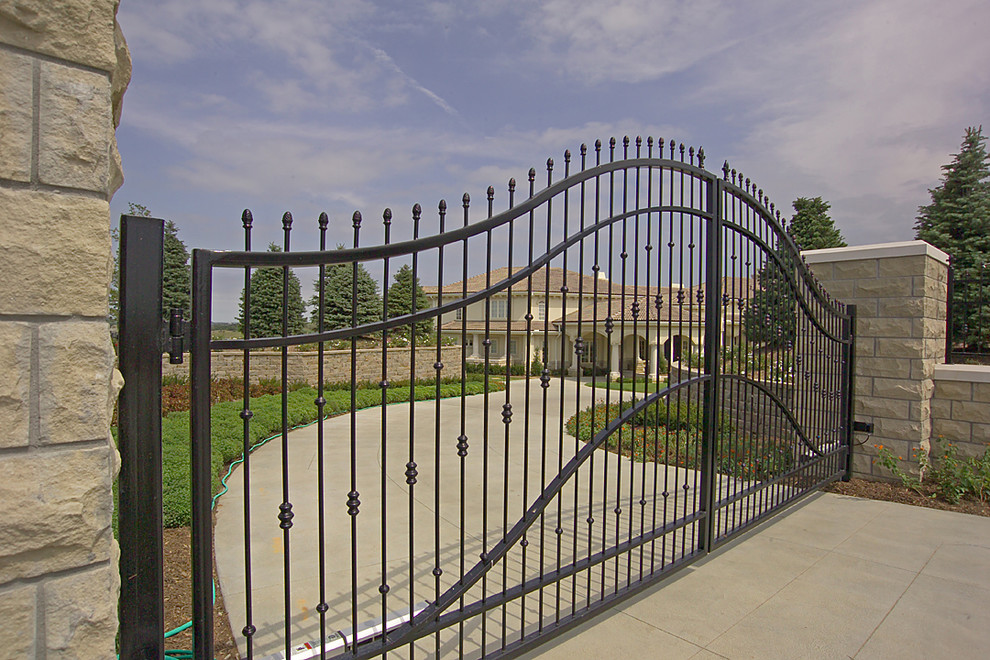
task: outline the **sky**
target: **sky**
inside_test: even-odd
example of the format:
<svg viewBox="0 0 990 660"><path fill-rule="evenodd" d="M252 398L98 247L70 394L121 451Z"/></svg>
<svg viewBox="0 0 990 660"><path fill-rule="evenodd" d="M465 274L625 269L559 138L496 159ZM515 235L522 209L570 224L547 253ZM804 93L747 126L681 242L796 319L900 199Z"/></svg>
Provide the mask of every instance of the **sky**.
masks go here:
<svg viewBox="0 0 990 660"><path fill-rule="evenodd" d="M329 213L329 244L350 241L352 212L379 219L385 206L394 209L393 232L409 234L411 205L434 208L441 197L456 206L464 192L481 201L489 184L503 195L510 176L525 182L527 171L595 139L654 136L705 148L710 169L726 161L752 179L786 212L795 198L821 196L832 204L831 215L850 245L913 239L915 217L960 145L966 126L990 125L990 4L983 0L753 0L546 0L534 3L512 1L317 0L122 0L118 15L134 64L117 138L126 180L110 204L114 223L131 201L148 207L154 216L174 221L188 248L241 249L241 210L253 210L255 247L280 240L282 212L293 212L293 249L316 248L318 214ZM232 320L237 314L238 283L218 280L214 320Z"/></svg>

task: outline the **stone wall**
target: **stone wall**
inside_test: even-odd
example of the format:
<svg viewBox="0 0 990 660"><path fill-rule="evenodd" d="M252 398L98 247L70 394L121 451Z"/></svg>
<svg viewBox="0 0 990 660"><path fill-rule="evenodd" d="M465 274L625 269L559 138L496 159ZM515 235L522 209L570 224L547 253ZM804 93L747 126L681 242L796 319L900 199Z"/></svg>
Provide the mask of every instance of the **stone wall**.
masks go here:
<svg viewBox="0 0 990 660"><path fill-rule="evenodd" d="M921 241L810 251L803 253L814 274L833 295L843 302L857 305L858 315L854 382L854 419L875 424L872 436L856 433L854 439L853 464L853 475L868 478L889 478L874 462L876 445L888 446L895 456L903 457L903 469L916 469L917 464L909 461L917 450L928 452L932 430L932 397L935 390L935 369L944 356L948 258L945 253Z"/></svg>
<svg viewBox="0 0 990 660"><path fill-rule="evenodd" d="M287 363L287 381L291 383L302 381L315 386L318 380L318 353L314 351L289 352ZM276 351L260 351L250 353L250 377L252 384L264 379L279 379L281 375L281 353ZM217 351L211 355L211 373L215 378L243 378L243 351ZM350 349L324 351L324 372L326 382L350 381ZM380 381L382 365L380 348L357 349L357 367L355 372L357 381ZM393 381L408 379L410 372L410 350L401 348L389 349L387 358L388 378ZM417 347L416 356L416 378L431 377L435 376L436 347ZM462 350L460 346L446 346L441 349L444 376L459 375ZM163 376L188 376L190 361L187 353L183 365L168 364L168 356L163 356Z"/></svg>
<svg viewBox="0 0 990 660"><path fill-rule="evenodd" d="M932 438L943 443L953 443L958 449L959 455L965 457L982 456L990 444L990 366L980 365L959 365L937 365L934 375L935 386L932 404ZM937 452L938 448L932 447Z"/></svg>
<svg viewBox="0 0 990 660"><path fill-rule="evenodd" d="M3 253L0 300L0 506L0 656L14 658L114 658L119 580L116 543L111 532L112 482L117 470L117 455L109 436L112 405L119 385L106 317L111 269L109 199L122 182L114 132L131 66L116 19L117 0L11 0L0 3L0 247Z"/></svg>

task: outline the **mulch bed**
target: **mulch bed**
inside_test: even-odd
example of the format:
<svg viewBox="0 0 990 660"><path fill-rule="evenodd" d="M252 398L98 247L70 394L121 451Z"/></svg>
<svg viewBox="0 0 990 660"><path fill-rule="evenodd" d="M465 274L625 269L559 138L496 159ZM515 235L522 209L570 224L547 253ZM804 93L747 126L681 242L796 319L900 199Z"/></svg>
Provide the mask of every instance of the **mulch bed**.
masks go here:
<svg viewBox="0 0 990 660"><path fill-rule="evenodd" d="M165 626L166 631L171 630L190 620L192 615L191 594L191 572L190 527L163 529L164 543L164 592ZM214 616L215 660L240 660L238 654L219 587L217 582L217 595ZM166 649L187 650L192 649L192 633L190 628L166 640ZM217 580L214 568L214 580Z"/></svg>
<svg viewBox="0 0 990 660"><path fill-rule="evenodd" d="M878 500L894 502L936 509L990 517L990 502L983 502L971 496L966 496L954 505L935 497L933 489L923 485L920 492L903 486L898 483L871 481L860 479L852 479L848 482L836 481L826 486L823 490L833 493Z"/></svg>

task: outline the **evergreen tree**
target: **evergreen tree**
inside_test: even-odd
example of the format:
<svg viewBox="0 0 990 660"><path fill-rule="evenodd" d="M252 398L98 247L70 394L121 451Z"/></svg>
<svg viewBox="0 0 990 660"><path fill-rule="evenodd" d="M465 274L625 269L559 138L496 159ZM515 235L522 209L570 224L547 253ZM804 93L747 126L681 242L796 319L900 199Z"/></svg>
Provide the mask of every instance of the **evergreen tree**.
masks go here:
<svg viewBox="0 0 990 660"><path fill-rule="evenodd" d="M783 347L794 340L796 325L796 298L784 272L796 273L796 259L784 241L777 241L776 254L780 257L783 267L779 266L775 260L769 259L757 274L757 287L744 313L744 329L749 340L770 347ZM801 250L841 247L847 246L840 233L827 213L831 205L820 197L810 198L801 197L792 202L795 213L785 229Z"/></svg>
<svg viewBox="0 0 990 660"><path fill-rule="evenodd" d="M413 312L413 291L415 286L416 298L416 311L428 308L430 304L417 278L414 280L411 267L404 264L393 276L394 283L388 288L388 314L389 318L405 315ZM432 336L434 325L432 319L426 319L415 324L417 338L427 339ZM408 336L409 327L404 325L400 330Z"/></svg>
<svg viewBox="0 0 990 660"><path fill-rule="evenodd" d="M267 267L252 272L250 299L250 333L252 337L262 337L281 336L283 331L283 269L279 267ZM304 314L305 308L301 295L299 278L289 270L287 296L288 322L286 335L300 334L304 328ZM239 306L238 323L239 330L243 335L245 326L244 309L245 293L242 288ZM272 242L267 249L272 252L280 252L281 248Z"/></svg>
<svg viewBox="0 0 990 660"><path fill-rule="evenodd" d="M177 308L183 310L184 318L191 319L191 272L189 262L189 253L185 245L177 236L178 228L172 221L167 221L164 226L164 233L163 306L162 313L163 319L168 319L170 309Z"/></svg>
<svg viewBox="0 0 990 660"><path fill-rule="evenodd" d="M357 325L374 322L381 319L382 311L382 302L379 296L377 284L367 272L362 264L357 264L357 291L356 304L352 306L354 265L350 263L328 265L324 275L324 326L327 330L352 326L352 311L356 310ZM318 278L313 285L317 292L310 301L314 309L311 318L313 322L318 322L319 306L318 294L320 282ZM343 249L343 245L338 245L337 249Z"/></svg>
<svg viewBox="0 0 990 660"><path fill-rule="evenodd" d="M820 197L810 198L800 197L792 203L795 213L787 227L787 231L797 244L800 250L809 250L842 247L847 245L843 239L840 232L828 214L831 205Z"/></svg>
<svg viewBox="0 0 990 660"><path fill-rule="evenodd" d="M990 300L990 286L984 286L981 292L979 279L985 264L990 263L990 166L985 145L986 138L980 128L967 127L959 153L954 155L952 163L942 166L943 173L941 185L929 190L932 202L928 205L920 207L916 225L916 237L941 249L951 256L956 282L954 294L953 337L972 349L987 347L990 343L990 310L982 310L976 305L964 303L981 299Z"/></svg>

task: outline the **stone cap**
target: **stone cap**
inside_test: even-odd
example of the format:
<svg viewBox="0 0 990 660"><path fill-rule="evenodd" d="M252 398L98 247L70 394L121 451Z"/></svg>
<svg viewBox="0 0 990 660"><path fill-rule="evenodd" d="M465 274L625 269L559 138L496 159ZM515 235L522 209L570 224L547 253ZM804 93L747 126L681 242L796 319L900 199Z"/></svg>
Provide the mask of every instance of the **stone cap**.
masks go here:
<svg viewBox="0 0 990 660"><path fill-rule="evenodd" d="M935 365L934 376L935 380L990 383L990 365L943 364Z"/></svg>
<svg viewBox="0 0 990 660"><path fill-rule="evenodd" d="M833 248L802 251L802 255L808 264L827 262L901 257L906 256L926 255L948 265L949 258L948 254L924 241L915 240L837 248Z"/></svg>

